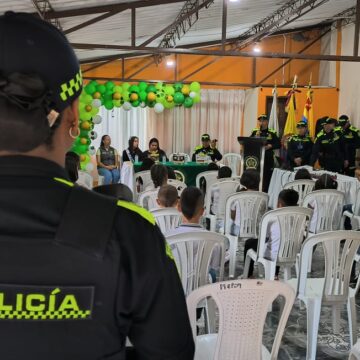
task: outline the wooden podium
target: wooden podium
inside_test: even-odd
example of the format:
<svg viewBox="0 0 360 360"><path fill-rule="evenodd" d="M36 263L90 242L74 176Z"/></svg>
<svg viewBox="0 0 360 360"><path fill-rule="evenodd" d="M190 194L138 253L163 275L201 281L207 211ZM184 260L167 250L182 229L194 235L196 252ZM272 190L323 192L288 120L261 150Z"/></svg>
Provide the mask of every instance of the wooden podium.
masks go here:
<svg viewBox="0 0 360 360"><path fill-rule="evenodd" d="M241 175L244 170L251 169L258 171L260 175L260 181L259 190L262 191L263 175L264 166L265 150L265 146L267 139L264 137L238 137L237 139L241 146L240 152L242 157L241 168Z"/></svg>

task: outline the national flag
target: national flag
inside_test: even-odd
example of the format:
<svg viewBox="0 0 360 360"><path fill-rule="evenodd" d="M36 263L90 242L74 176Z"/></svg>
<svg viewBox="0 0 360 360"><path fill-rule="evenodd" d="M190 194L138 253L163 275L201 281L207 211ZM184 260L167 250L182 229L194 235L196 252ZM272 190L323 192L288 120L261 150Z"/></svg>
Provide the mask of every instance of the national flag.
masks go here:
<svg viewBox="0 0 360 360"><path fill-rule="evenodd" d="M315 133L315 128L313 112L313 90L312 92L310 85L306 94L306 100L304 108L303 116L302 117L302 121L307 122L310 135L310 136L314 137Z"/></svg>
<svg viewBox="0 0 360 360"><path fill-rule="evenodd" d="M279 133L279 127L277 109L277 90L276 85L272 91L273 99L273 101L269 119L269 128L271 128L275 130L278 135Z"/></svg>
<svg viewBox="0 0 360 360"><path fill-rule="evenodd" d="M296 115L295 111L296 107L295 102L295 93L296 91L297 90L293 89L287 92L287 99L286 103L285 110L288 114L284 130L284 136L286 136L291 135L296 133L296 126L297 122L296 121Z"/></svg>

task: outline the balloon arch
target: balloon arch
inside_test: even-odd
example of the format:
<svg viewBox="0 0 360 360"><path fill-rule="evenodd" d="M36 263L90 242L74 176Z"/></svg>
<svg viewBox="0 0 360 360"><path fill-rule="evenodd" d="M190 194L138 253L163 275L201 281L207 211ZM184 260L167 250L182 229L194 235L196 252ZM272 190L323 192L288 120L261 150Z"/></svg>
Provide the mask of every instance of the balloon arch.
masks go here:
<svg viewBox="0 0 360 360"><path fill-rule="evenodd" d="M128 83L119 84L109 81L103 84L92 79L84 88L79 100L80 126L80 134L73 144L72 151L76 152L80 157L80 163L81 169L91 172L93 168L91 161L91 155L94 155L96 151L95 147L91 145L91 140L97 139L97 134L94 130L94 125L101 123L102 119L99 114L99 109L102 105L108 110L121 107L126 111L139 107L143 108L147 107L154 108L155 113L161 113L166 109L171 109L177 106L183 106L188 109L200 101L200 85L197 81L189 84L176 83L172 85L160 83L152 84L141 82L132 85Z"/></svg>

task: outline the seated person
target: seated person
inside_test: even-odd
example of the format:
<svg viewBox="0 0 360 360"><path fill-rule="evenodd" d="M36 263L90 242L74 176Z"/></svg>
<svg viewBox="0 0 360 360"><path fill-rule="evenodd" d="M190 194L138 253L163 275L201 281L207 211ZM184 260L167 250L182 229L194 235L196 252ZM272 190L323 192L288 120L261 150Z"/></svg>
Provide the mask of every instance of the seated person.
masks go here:
<svg viewBox="0 0 360 360"><path fill-rule="evenodd" d="M97 163L97 167L99 175L103 176L105 185L114 183L118 183L120 178L120 172L119 168L120 164L119 157L118 153L116 149L110 146L111 144L111 139L109 135L103 135L101 139L101 144L96 154Z"/></svg>
<svg viewBox="0 0 360 360"><path fill-rule="evenodd" d="M192 156L192 161L195 162L196 160L196 155L201 155L210 157L212 161L218 161L222 159L222 155L216 147L217 140L215 139L211 141L209 135L207 134L203 134L201 138L202 143L203 144L198 146L194 149L194 153Z"/></svg>
<svg viewBox="0 0 360 360"><path fill-rule="evenodd" d="M142 152L139 148L139 138L135 136L131 136L128 143L128 148L123 151L122 156L122 160L123 162L127 161L131 161L132 163L140 161L142 161L143 157L143 153Z"/></svg>
<svg viewBox="0 0 360 360"><path fill-rule="evenodd" d="M168 171L166 166L161 164L154 164L151 168L150 170L151 174L151 178L153 182L153 186L149 187L145 190L150 190L155 189L167 184L168 178Z"/></svg>
<svg viewBox="0 0 360 360"><path fill-rule="evenodd" d="M97 186L93 188L93 191L104 195L113 197L117 199L117 200L121 200L129 202L133 202L133 194L129 187L124 184L119 183L117 184L112 184Z"/></svg>
<svg viewBox="0 0 360 360"><path fill-rule="evenodd" d="M66 153L65 158L65 169L67 173L70 180L75 183L78 180L79 176L78 171L80 167L80 158L78 154L72 151L70 151Z"/></svg>
<svg viewBox="0 0 360 360"><path fill-rule="evenodd" d="M269 260L274 261L277 259L277 255L279 250L280 242L280 228L279 223L276 221L269 224L267 231L266 242L266 247L264 257ZM278 200L277 208L292 206L297 206L297 204L299 197L298 193L292 189L286 189L281 191L279 195ZM249 249L257 250L258 243L258 239L250 239L245 242L244 254L246 259L246 254ZM249 270L249 277L253 277L254 262L251 259ZM278 265L276 268L275 278L277 281L280 268Z"/></svg>
<svg viewBox="0 0 360 360"><path fill-rule="evenodd" d="M159 162L163 162L164 160L168 161L168 159L165 152L164 151L160 149L159 142L157 138L152 138L149 142L149 150L145 151L143 154L143 158L149 158L153 159L156 163Z"/></svg>
<svg viewBox="0 0 360 360"><path fill-rule="evenodd" d="M219 201L220 191L218 187L214 186L213 188L212 186L211 198L210 213L216 215L217 213ZM231 178L232 174L232 171L230 167L226 166L223 166L219 168L217 177L220 181L220 179L224 179Z"/></svg>
<svg viewBox="0 0 360 360"><path fill-rule="evenodd" d="M305 168L300 168L295 174L294 180L312 180L312 177L309 171Z"/></svg>
<svg viewBox="0 0 360 360"><path fill-rule="evenodd" d="M174 169L169 166L167 166L168 175L168 179L171 179L176 180L176 174L174 170Z"/></svg>
<svg viewBox="0 0 360 360"><path fill-rule="evenodd" d="M243 187L238 191L259 191L260 175L258 171L251 169L246 169L243 173L240 179L240 185ZM233 223L231 227L230 234L233 235L239 236L240 224L241 219L239 202L235 201L231 204L231 216Z"/></svg>
<svg viewBox="0 0 360 360"><path fill-rule="evenodd" d="M165 234L166 237L172 235L195 231L207 232L208 231L201 226L201 219L203 215L204 211L204 198L203 194L200 189L190 186L183 190L180 199L178 203L178 209L182 214L182 221L180 226L172 230ZM210 270L209 272L213 282L217 281L216 280L216 270L220 264L220 258L219 260L220 253L214 249L210 264Z"/></svg>
<svg viewBox="0 0 360 360"><path fill-rule="evenodd" d="M338 185L338 183L328 174L322 174L319 179L315 182L314 191L319 190L328 189L332 189L336 190ZM309 232L314 233L316 232L316 227L318 215L317 214L317 205L315 201L309 203L309 207L313 210L313 214L310 223L309 228Z"/></svg>
<svg viewBox="0 0 360 360"><path fill-rule="evenodd" d="M178 200L178 194L177 190L174 186L170 185L167 184L160 187L159 192L158 190L157 200L156 200L159 207L160 208L177 208Z"/></svg>
<svg viewBox="0 0 360 360"><path fill-rule="evenodd" d="M202 190L205 195L206 193L206 186L207 186L205 177L201 177L200 179L199 186L201 190ZM207 170L205 171L217 171L219 170L219 166L214 162L210 162L207 167Z"/></svg>

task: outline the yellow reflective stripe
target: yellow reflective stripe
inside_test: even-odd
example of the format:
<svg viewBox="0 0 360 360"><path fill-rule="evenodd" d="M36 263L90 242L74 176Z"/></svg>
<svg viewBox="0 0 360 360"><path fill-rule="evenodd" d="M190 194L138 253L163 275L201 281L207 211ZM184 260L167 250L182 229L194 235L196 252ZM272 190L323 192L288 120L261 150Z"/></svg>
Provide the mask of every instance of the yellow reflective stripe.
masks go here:
<svg viewBox="0 0 360 360"><path fill-rule="evenodd" d="M62 178L57 178L57 177L53 179L56 181L62 183L71 187L75 186L73 185L75 184L67 180Z"/></svg>
<svg viewBox="0 0 360 360"><path fill-rule="evenodd" d="M133 203L127 202L122 200L118 200L117 205L121 207L125 208L131 211L135 212L145 219L154 226L156 223L154 216L149 212L145 209Z"/></svg>
<svg viewBox="0 0 360 360"><path fill-rule="evenodd" d="M175 259L170 246L169 245L165 239L166 243L166 254L171 260L175 260Z"/></svg>

